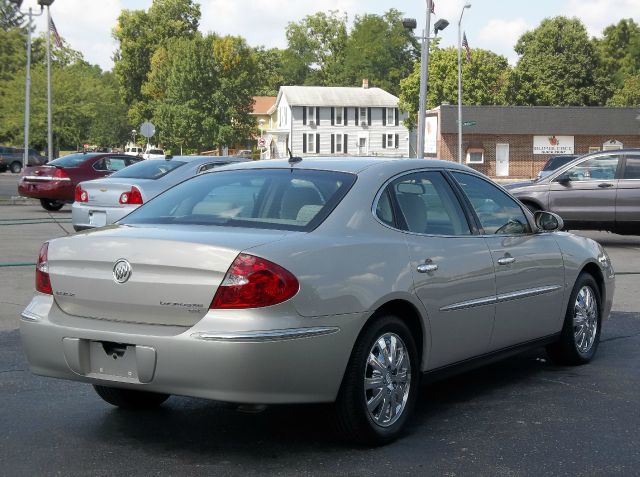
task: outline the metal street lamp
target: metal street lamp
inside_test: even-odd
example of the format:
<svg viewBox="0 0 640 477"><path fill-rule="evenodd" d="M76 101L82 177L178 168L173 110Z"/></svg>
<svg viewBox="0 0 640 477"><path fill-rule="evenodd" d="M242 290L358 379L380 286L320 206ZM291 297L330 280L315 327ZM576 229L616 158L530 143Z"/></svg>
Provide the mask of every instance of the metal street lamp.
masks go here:
<svg viewBox="0 0 640 477"><path fill-rule="evenodd" d="M23 167L27 167L29 154L29 137L30 115L30 93L31 77L30 73L31 59L31 37L33 17L36 17L42 15L43 6L40 4L41 10L39 14L34 14L31 7L29 7L28 12L20 12L24 15L27 15L28 19L27 26L27 52L26 67L25 90L24 137L24 144ZM10 0L10 2L15 4L19 9L22 3L22 0Z"/></svg>
<svg viewBox="0 0 640 477"><path fill-rule="evenodd" d="M53 149L52 126L52 103L51 80L51 33L50 28L51 22L50 11L50 7L55 0L38 0L38 4L42 7L47 6L47 40L46 44L47 60L47 122L48 130L47 128L48 158L49 162L53 160Z"/></svg>
<svg viewBox="0 0 640 477"><path fill-rule="evenodd" d="M429 35L431 29L430 25L432 9L432 0L427 1L426 18L426 27L421 37L418 38L421 40L421 58L420 85L419 106L417 131L418 141L416 153L416 158L424 158L425 141L426 103L428 75L429 45L431 37ZM435 35L447 27L449 23L446 19L439 19L434 26L434 33ZM415 19L404 19L402 22L404 27L410 29L415 29L417 23Z"/></svg>
<svg viewBox="0 0 640 477"><path fill-rule="evenodd" d="M471 7L471 3L466 3L462 8L458 24L458 46L457 50L458 72L458 161L461 165L463 161L462 155L462 78L461 55L461 46L462 41L461 32L461 22L465 10Z"/></svg>

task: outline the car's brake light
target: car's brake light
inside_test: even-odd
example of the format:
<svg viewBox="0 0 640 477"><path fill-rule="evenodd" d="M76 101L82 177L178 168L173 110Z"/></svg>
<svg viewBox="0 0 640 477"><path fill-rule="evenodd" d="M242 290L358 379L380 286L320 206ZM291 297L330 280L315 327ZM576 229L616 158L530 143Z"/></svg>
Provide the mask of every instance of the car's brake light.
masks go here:
<svg viewBox="0 0 640 477"><path fill-rule="evenodd" d="M48 256L48 242L45 242L41 247L36 265L35 284L36 290L39 292L52 295L52 289L49 275Z"/></svg>
<svg viewBox="0 0 640 477"><path fill-rule="evenodd" d="M88 195L87 191L83 190L81 186L77 185L75 189L75 201L78 202L88 202Z"/></svg>
<svg viewBox="0 0 640 477"><path fill-rule="evenodd" d="M142 196L140 191L136 186L132 186L131 190L127 192L123 192L120 197L119 202L120 204L124 204L131 205L131 204L138 205L143 204Z"/></svg>
<svg viewBox="0 0 640 477"><path fill-rule="evenodd" d="M261 258L247 254L239 254L231 265L217 291L211 304L210 309L232 309L265 307L283 302L294 296L299 291L299 283L296 277L290 272L277 264Z"/></svg>
<svg viewBox="0 0 640 477"><path fill-rule="evenodd" d="M60 180L70 180L69 176L65 170L61 168L56 168L53 172L53 177Z"/></svg>

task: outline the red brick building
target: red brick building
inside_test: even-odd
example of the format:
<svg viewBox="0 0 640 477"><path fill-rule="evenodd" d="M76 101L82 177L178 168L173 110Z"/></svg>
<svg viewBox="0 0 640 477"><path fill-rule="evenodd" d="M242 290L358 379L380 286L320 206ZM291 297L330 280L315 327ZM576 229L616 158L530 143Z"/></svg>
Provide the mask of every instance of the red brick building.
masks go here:
<svg viewBox="0 0 640 477"><path fill-rule="evenodd" d="M464 163L491 177L518 178L534 178L550 156L562 154L584 154L599 150L625 148L640 148L640 108L582 107L469 106L462 107L463 134L462 146ZM458 149L457 105L444 105L427 112L425 150L425 156L458 161Z"/></svg>

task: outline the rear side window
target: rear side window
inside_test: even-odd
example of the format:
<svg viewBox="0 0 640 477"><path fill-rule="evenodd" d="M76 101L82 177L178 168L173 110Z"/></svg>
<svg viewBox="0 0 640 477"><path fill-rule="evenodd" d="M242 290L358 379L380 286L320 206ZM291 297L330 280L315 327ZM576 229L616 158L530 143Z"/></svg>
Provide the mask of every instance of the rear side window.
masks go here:
<svg viewBox="0 0 640 477"><path fill-rule="evenodd" d="M312 230L327 217L348 191L355 181L356 175L338 172L294 169L250 169L213 172L197 176L167 191L123 219L120 223L131 224L167 224L213 225L300 231Z"/></svg>
<svg viewBox="0 0 640 477"><path fill-rule="evenodd" d="M110 177L141 179L158 179L164 176L173 170L185 164L185 162L172 160L168 161L162 160L149 160L136 163L111 175Z"/></svg>
<svg viewBox="0 0 640 477"><path fill-rule="evenodd" d="M624 179L640 179L640 155L631 156L633 155L627 155L626 159L626 163L624 173Z"/></svg>
<svg viewBox="0 0 640 477"><path fill-rule="evenodd" d="M552 157L544 166L543 170L548 171L557 169L573 160L579 156L572 155L567 156L560 156Z"/></svg>

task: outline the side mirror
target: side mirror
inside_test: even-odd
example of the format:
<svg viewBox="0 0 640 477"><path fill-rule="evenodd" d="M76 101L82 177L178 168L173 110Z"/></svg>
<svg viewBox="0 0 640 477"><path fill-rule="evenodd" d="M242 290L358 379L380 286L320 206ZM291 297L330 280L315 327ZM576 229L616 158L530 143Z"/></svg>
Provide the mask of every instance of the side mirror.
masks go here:
<svg viewBox="0 0 640 477"><path fill-rule="evenodd" d="M565 186L569 184L571 181L571 179L569 175L565 173L563 173L558 177L556 178L556 182L560 183L560 184Z"/></svg>
<svg viewBox="0 0 640 477"><path fill-rule="evenodd" d="M536 211L534 214L535 225L540 231L545 232L558 231L564 229L564 222L562 218L558 215L554 213L546 211Z"/></svg>

